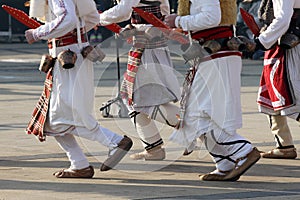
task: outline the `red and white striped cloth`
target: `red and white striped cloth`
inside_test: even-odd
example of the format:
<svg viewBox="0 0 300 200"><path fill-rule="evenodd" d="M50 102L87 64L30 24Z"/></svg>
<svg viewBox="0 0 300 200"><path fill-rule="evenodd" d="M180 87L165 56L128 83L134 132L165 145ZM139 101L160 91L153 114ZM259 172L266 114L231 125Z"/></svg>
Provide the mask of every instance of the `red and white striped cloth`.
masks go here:
<svg viewBox="0 0 300 200"><path fill-rule="evenodd" d="M129 51L128 56L127 70L124 75L124 80L123 80L120 92L122 99L126 99L127 100L129 105L132 105L133 101L133 95L134 83L137 71L138 71L138 66L139 66L141 62L141 58L144 50L143 48L134 48L134 47Z"/></svg>
<svg viewBox="0 0 300 200"><path fill-rule="evenodd" d="M46 120L49 104L52 86L53 74L52 76L53 67L52 69L51 67L46 76L46 79L44 83L44 87L43 91L35 108L32 114L31 120L30 121L26 129L27 134L32 134L38 136L38 138L41 142L46 140L46 136L44 134L44 125Z"/></svg>

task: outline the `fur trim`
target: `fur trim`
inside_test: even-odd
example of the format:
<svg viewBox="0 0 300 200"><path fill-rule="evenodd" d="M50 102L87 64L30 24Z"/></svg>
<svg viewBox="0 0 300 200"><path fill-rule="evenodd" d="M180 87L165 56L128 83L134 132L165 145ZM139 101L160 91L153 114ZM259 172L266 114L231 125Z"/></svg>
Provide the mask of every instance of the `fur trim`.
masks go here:
<svg viewBox="0 0 300 200"><path fill-rule="evenodd" d="M236 0L220 0L221 11L222 17L221 16L221 21L220 25L236 25L237 15L237 7Z"/></svg>
<svg viewBox="0 0 300 200"><path fill-rule="evenodd" d="M190 15L190 1L188 0L178 0L178 9L177 14L180 16Z"/></svg>

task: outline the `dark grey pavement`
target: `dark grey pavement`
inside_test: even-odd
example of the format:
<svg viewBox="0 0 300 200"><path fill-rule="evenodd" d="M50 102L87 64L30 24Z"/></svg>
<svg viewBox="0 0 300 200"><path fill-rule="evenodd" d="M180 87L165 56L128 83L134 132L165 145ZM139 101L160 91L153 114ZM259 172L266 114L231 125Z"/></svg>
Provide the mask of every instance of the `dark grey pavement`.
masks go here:
<svg viewBox="0 0 300 200"><path fill-rule="evenodd" d="M31 135L26 135L24 130L43 87L43 80L45 75L37 71L41 55L47 52L46 44L41 43L30 45L23 43L0 43L0 106L1 110L0 121L1 148L0 159L0 200L73 199L271 199L300 199L300 159L289 160L262 159L248 171L236 182L203 182L198 179L199 174L206 173L214 169L214 165L199 141L197 150L188 156L181 156L183 149L168 141L172 129L162 125L160 127L167 151L167 158L163 161L132 161L127 155L115 169L107 172L101 172L98 168L107 155L107 149L99 144L81 139L78 140L86 153L92 165L97 169L93 179L57 179L51 175L55 171L68 166L68 161L64 153L52 138L48 137L46 142L41 143ZM261 150L270 150L274 145L272 136L269 130L266 116L257 112L256 95L263 61L243 60L242 81L242 94L243 128L238 131ZM113 46L104 50L107 56L103 62L95 64L96 117L103 126L121 134L126 134L134 138L134 146L130 153L139 151L143 148L138 140L133 126L128 118L104 118L99 110L102 104L115 96L117 90L116 55L116 50ZM177 56L179 46L171 46L172 56L180 81L186 69L181 57ZM296 147L300 150L300 142L299 125L293 121L289 121L295 141ZM127 44L120 49L121 74L125 69ZM114 104L111 113L116 113L116 108Z"/></svg>

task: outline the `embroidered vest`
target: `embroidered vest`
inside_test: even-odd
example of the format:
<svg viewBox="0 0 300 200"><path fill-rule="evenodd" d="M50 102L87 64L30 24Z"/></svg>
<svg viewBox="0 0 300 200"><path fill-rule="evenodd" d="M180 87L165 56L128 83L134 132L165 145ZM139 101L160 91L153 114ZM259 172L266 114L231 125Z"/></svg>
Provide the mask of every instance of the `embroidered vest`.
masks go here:
<svg viewBox="0 0 300 200"><path fill-rule="evenodd" d="M267 26L271 24L271 23L274 18L274 13L272 0L262 0L262 1L259 8L258 13L258 17L263 23L263 24Z"/></svg>
<svg viewBox="0 0 300 200"><path fill-rule="evenodd" d="M274 18L274 13L272 0L262 0L260 7L258 11L258 15L259 19L263 22L264 26L262 29L263 30L269 26L272 22ZM297 35L299 38L300 34L300 28L299 30L300 24L300 9L294 9L293 15L291 19L290 25L288 30L287 33L291 33Z"/></svg>

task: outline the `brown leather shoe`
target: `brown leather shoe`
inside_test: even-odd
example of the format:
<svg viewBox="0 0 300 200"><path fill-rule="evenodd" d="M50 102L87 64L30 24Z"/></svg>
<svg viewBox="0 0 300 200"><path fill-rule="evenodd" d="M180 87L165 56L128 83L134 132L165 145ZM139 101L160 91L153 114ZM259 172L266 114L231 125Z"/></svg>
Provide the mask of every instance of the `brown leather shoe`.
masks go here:
<svg viewBox="0 0 300 200"><path fill-rule="evenodd" d="M226 175L230 173L230 171L223 171L215 170L214 172L202 175L199 175L200 180L207 181L224 181L226 176ZM219 171L219 173L214 173L215 171Z"/></svg>
<svg viewBox="0 0 300 200"><path fill-rule="evenodd" d="M188 151L188 149L185 149L183 153L183 156L186 156L192 153L193 151L194 150Z"/></svg>
<svg viewBox="0 0 300 200"><path fill-rule="evenodd" d="M240 159L237 160L237 164L240 160L247 159L241 166L237 166L233 169L230 171L221 171L221 174L212 173L201 175L199 176L200 180L209 181L237 181L240 177L242 175L252 166L260 159L260 152L254 147L252 151L244 157Z"/></svg>
<svg viewBox="0 0 300 200"><path fill-rule="evenodd" d="M296 148L295 148L291 147L293 148L281 149L276 148L270 151L266 152L262 152L261 155L264 158L282 159L295 159L297 156Z"/></svg>
<svg viewBox="0 0 300 200"><path fill-rule="evenodd" d="M111 169L117 165L121 160L128 152L131 148L133 144L132 140L128 137L125 135L123 139L119 142L115 150L114 148L114 153L107 158L103 163L100 168L101 171L107 171Z"/></svg>
<svg viewBox="0 0 300 200"><path fill-rule="evenodd" d="M166 155L165 150L165 149L160 146L162 145L155 147L154 148L149 150L145 150L142 152L130 155L130 158L134 160L164 160Z"/></svg>
<svg viewBox="0 0 300 200"><path fill-rule="evenodd" d="M236 166L230 173L226 175L225 180L228 181L237 181L240 177L242 175L252 166L261 158L260 152L255 146L252 151L244 157L238 160L237 163L238 165L238 162L244 159L246 159L246 161L240 166Z"/></svg>
<svg viewBox="0 0 300 200"><path fill-rule="evenodd" d="M92 178L94 174L94 168L91 166L88 167L83 169L76 170L68 169L63 169L52 174L56 177L59 178Z"/></svg>

